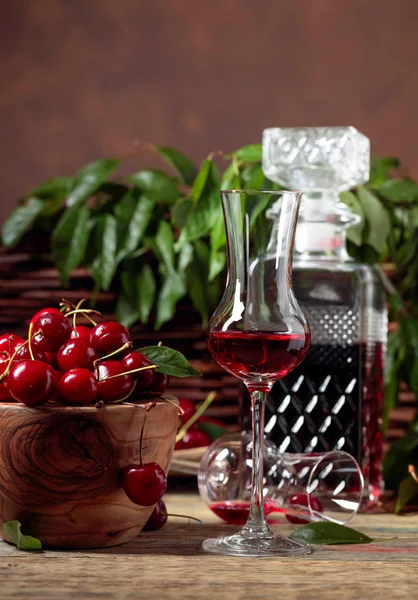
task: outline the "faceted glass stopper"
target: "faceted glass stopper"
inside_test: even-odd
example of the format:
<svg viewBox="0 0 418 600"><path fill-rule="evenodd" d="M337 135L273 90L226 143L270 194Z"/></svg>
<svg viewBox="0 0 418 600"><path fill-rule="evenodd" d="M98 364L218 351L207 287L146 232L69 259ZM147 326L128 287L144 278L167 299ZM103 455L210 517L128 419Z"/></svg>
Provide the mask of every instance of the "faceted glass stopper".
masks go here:
<svg viewBox="0 0 418 600"><path fill-rule="evenodd" d="M263 131L263 169L267 178L282 185L291 190L314 191L322 191L326 190L343 191L364 183L369 179L370 157L370 142L368 138L352 127L311 127L307 128L268 128Z"/></svg>

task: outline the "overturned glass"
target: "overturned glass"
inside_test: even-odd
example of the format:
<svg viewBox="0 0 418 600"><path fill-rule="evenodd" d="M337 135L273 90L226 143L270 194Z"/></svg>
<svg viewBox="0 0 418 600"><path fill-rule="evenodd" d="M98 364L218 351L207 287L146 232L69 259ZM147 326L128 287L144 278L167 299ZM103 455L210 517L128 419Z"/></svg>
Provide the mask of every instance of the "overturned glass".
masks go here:
<svg viewBox="0 0 418 600"><path fill-rule="evenodd" d="M265 439L263 490L265 515L271 523L275 516L287 516L288 520L295 523L318 521L328 521L345 525L355 516L361 504L364 486L363 475L357 462L350 454L340 451L306 454L280 453L275 445ZM200 494L203 500L214 513L228 523L239 525L245 524L250 510L252 466L252 446L251 435L237 432L225 435L215 441L206 451L201 459L198 480Z"/></svg>

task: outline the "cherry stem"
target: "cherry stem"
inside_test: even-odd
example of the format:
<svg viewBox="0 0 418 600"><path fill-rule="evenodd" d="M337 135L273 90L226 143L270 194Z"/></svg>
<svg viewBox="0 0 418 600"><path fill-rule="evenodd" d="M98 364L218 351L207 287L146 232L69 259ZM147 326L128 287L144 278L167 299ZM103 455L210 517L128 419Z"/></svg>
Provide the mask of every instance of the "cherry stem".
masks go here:
<svg viewBox="0 0 418 600"><path fill-rule="evenodd" d="M187 431L197 420L201 416L216 397L216 392L211 391L208 395L204 402L198 407L195 413L181 428L178 433L176 437L176 442L180 441L184 436Z"/></svg>
<svg viewBox="0 0 418 600"><path fill-rule="evenodd" d="M10 369L13 361L17 354L25 345L29 344L30 340L32 339L41 333L41 330L38 330L35 334L30 337L31 327L29 327L28 340L26 340L21 344L19 345L10 358L6 369L0 377L0 382L7 377L10 372ZM30 346L29 346L32 357L33 357Z"/></svg>
<svg viewBox="0 0 418 600"><path fill-rule="evenodd" d="M79 337L76 326L77 315L78 313L77 311L79 310L86 300L86 298L82 299L82 301L81 299L75 308L73 316L73 328L76 339L77 338Z"/></svg>
<svg viewBox="0 0 418 600"><path fill-rule="evenodd" d="M168 513L162 512L161 514L168 517L185 518L195 521L201 524L202 524L202 520L199 519L191 516L178 514L172 513Z"/></svg>
<svg viewBox="0 0 418 600"><path fill-rule="evenodd" d="M126 342L125 344L118 349L107 355L99 358L94 361L94 367L96 367L100 362L105 360L131 347L132 347L132 342Z"/></svg>
<svg viewBox="0 0 418 600"><path fill-rule="evenodd" d="M135 381L133 386L127 395L120 399L114 400L108 403L111 404L116 404L124 402L126 399L130 397L130 396L133 392L137 384L137 381Z"/></svg>
<svg viewBox="0 0 418 600"><path fill-rule="evenodd" d="M34 357L31 344L31 339L33 328L33 323L31 322L29 326L28 337L28 346L30 355L32 360L35 360Z"/></svg>
<svg viewBox="0 0 418 600"><path fill-rule="evenodd" d="M139 446L139 455L140 465L142 468L143 464L142 449L143 438L145 427L146 422L149 411L156 406L156 403L151 402L149 403L148 403L145 409L145 413L140 435Z"/></svg>
<svg viewBox="0 0 418 600"><path fill-rule="evenodd" d="M64 298L62 298L62 302L60 303L61 309L62 309L67 312L72 309L76 309L76 305L69 301ZM86 314L84 314L84 316L89 322L95 326L97 323Z"/></svg>
<svg viewBox="0 0 418 600"><path fill-rule="evenodd" d="M150 365L144 367L138 368L133 370L118 374L103 378L104 379L100 379L97 381L105 381L119 377L126 375L132 374L143 371L144 370L152 369L156 369L158 365Z"/></svg>
<svg viewBox="0 0 418 600"><path fill-rule="evenodd" d="M167 397L161 397L161 400L165 401L170 403L176 407L179 415L183 415L185 412L179 404L175 401Z"/></svg>
<svg viewBox="0 0 418 600"><path fill-rule="evenodd" d="M408 464L408 471L409 473L417 484L418 482L418 477L414 465L410 464L409 466Z"/></svg>
<svg viewBox="0 0 418 600"><path fill-rule="evenodd" d="M102 316L100 312L93 309L74 309L77 310L77 314L83 314L94 326L98 324L93 319L88 316L90 314L95 314L101 316ZM64 315L68 317L73 315L75 311L71 311Z"/></svg>

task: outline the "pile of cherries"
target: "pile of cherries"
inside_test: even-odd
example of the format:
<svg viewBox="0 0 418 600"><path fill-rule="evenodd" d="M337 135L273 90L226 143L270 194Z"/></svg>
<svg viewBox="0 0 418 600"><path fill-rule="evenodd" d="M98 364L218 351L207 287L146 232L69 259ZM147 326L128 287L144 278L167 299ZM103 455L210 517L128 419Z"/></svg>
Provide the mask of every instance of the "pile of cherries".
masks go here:
<svg viewBox="0 0 418 600"><path fill-rule="evenodd" d="M79 314L87 315L95 311L79 309L69 311L66 315L56 308L45 308L34 315L30 323L28 341L13 334L0 335L0 401L19 401L28 406L35 407L50 402L76 406L87 406L98 402L109 403L123 401L133 394L153 396L161 396L168 386L168 376L156 370L146 356L132 349L132 341L128 330L117 321L104 321L91 327L76 324L69 317Z"/></svg>

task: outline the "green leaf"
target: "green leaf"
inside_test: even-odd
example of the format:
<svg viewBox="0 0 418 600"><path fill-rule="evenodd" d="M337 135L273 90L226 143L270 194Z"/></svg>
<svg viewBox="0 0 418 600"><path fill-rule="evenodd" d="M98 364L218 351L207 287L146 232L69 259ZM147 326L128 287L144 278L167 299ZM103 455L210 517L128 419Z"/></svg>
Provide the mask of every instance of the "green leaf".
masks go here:
<svg viewBox="0 0 418 600"><path fill-rule="evenodd" d="M222 211L218 211L218 214L216 215L216 219L214 219L214 224L211 231L210 237L210 241L211 249L214 251L224 247L226 243L226 233Z"/></svg>
<svg viewBox="0 0 418 600"><path fill-rule="evenodd" d="M71 207L82 203L98 190L101 184L103 184L112 171L119 165L120 161L116 159L100 159L85 166L75 177L73 186L67 197L66 203L68 207Z"/></svg>
<svg viewBox="0 0 418 600"><path fill-rule="evenodd" d="M364 213L366 221L364 235L364 242L372 247L379 255L383 250L387 241L388 235L391 227L389 217L387 212L378 198L374 194L364 187L360 186L358 189L358 194Z"/></svg>
<svg viewBox="0 0 418 600"><path fill-rule="evenodd" d="M146 196L141 196L137 201L121 246L118 252L117 259L118 263L131 253L137 250L139 244L152 218L155 203Z"/></svg>
<svg viewBox="0 0 418 600"><path fill-rule="evenodd" d="M226 253L222 251L211 251L209 265L208 281L210 282L214 281L217 276L224 270L226 263Z"/></svg>
<svg viewBox="0 0 418 600"><path fill-rule="evenodd" d="M387 489L396 490L401 482L405 477L408 472L408 465L412 464L418 469L418 433L413 432L400 439L393 442L386 455L383 465L383 469L385 484Z"/></svg>
<svg viewBox="0 0 418 600"><path fill-rule="evenodd" d="M208 318L213 309L219 301L219 281L209 281L210 250L206 242L202 240L197 240L193 242L194 253L193 251L193 259L187 270L187 284L188 294L196 310L202 315L204 328L207 324Z"/></svg>
<svg viewBox="0 0 418 600"><path fill-rule="evenodd" d="M106 214L100 217L97 230L99 251L91 266L92 274L97 285L104 290L108 290L110 286L117 267L116 255L117 245L117 222L114 216Z"/></svg>
<svg viewBox="0 0 418 600"><path fill-rule="evenodd" d="M241 189L242 187L240 173L239 171L241 163L234 158L229 166L223 174L222 180L220 185L220 189L222 190Z"/></svg>
<svg viewBox="0 0 418 600"><path fill-rule="evenodd" d="M295 532L291 535L292 538L306 541L312 544L321 545L358 544L369 543L376 541L364 534L348 527L339 524L328 522L314 522L307 525L297 528Z"/></svg>
<svg viewBox="0 0 418 600"><path fill-rule="evenodd" d="M212 159L207 158L202 164L199 172L194 182L192 189L190 193L190 197L194 203L197 203L200 198L201 198L210 174L212 165Z"/></svg>
<svg viewBox="0 0 418 600"><path fill-rule="evenodd" d="M389 179L383 183L379 188L380 194L392 202L397 203L411 203L418 200L418 184L413 181L405 179Z"/></svg>
<svg viewBox="0 0 418 600"><path fill-rule="evenodd" d="M173 271L167 275L163 281L157 301L157 309L155 329L159 330L163 324L169 321L174 317L176 304L180 299L184 297L186 293L186 289L183 276Z"/></svg>
<svg viewBox="0 0 418 600"><path fill-rule="evenodd" d="M380 157L375 155L371 157L369 185L378 186L384 182L389 176L389 172L394 169L398 168L400 164L398 159L394 157Z"/></svg>
<svg viewBox="0 0 418 600"><path fill-rule="evenodd" d="M197 203L189 214L184 228L176 245L177 250L186 242L191 242L200 238L208 234L221 215L221 209L219 191L215 189L208 194L202 195Z"/></svg>
<svg viewBox="0 0 418 600"><path fill-rule="evenodd" d="M260 162L262 158L262 146L259 142L258 144L253 144L245 146L239 149L232 153L234 155L240 160L244 162Z"/></svg>
<svg viewBox="0 0 418 600"><path fill-rule="evenodd" d="M399 514L406 505L413 499L418 496L418 483L409 475L402 480L399 487L398 494L397 502L395 508L395 514Z"/></svg>
<svg viewBox="0 0 418 600"><path fill-rule="evenodd" d="M118 321L123 325L128 328L132 326L139 318L139 311L135 309L129 299L125 295L124 293L119 293L116 308L116 316Z"/></svg>
<svg viewBox="0 0 418 600"><path fill-rule="evenodd" d="M193 259L193 246L189 243L185 243L182 247L179 253L178 257L178 261L177 270L179 273L183 273L191 263Z"/></svg>
<svg viewBox="0 0 418 600"><path fill-rule="evenodd" d="M146 263L142 268L137 277L137 298L139 318L143 324L147 323L154 303L157 287L154 275L151 267Z"/></svg>
<svg viewBox="0 0 418 600"><path fill-rule="evenodd" d="M165 173L163 171L154 169L155 170L143 170L130 176L129 179L139 186L142 191L149 199L159 203L172 204L177 200L180 195L176 181Z"/></svg>
<svg viewBox="0 0 418 600"><path fill-rule="evenodd" d="M193 201L189 198L180 198L173 206L171 209L171 218L174 224L181 229L185 227L188 217L194 206Z"/></svg>
<svg viewBox="0 0 418 600"><path fill-rule="evenodd" d="M243 188L248 189L265 189L263 184L264 182L264 174L262 169L261 164L252 164L242 170L241 175L243 182Z"/></svg>
<svg viewBox="0 0 418 600"><path fill-rule="evenodd" d="M65 194L69 192L71 188L74 183L74 178L70 177L56 177L46 181L33 189L30 195L33 196L42 197L46 196L47 197Z"/></svg>
<svg viewBox="0 0 418 600"><path fill-rule="evenodd" d="M361 203L353 192L348 191L340 193L340 200L350 208L351 212L359 216L362 219L359 223L352 226L347 230L347 239L353 243L357 246L361 246L363 242L363 233L364 229L365 221L364 211Z"/></svg>
<svg viewBox="0 0 418 600"><path fill-rule="evenodd" d="M13 544L15 544L18 549L23 550L42 550L42 545L40 540L31 536L25 535L21 533L21 523L16 520L6 522L3 526L3 530L5 534Z"/></svg>
<svg viewBox="0 0 418 600"><path fill-rule="evenodd" d="M160 146L155 149L176 171L187 185L192 185L198 173L197 169L193 163L182 153L172 148Z"/></svg>
<svg viewBox="0 0 418 600"><path fill-rule="evenodd" d="M194 249L194 253L193 260L187 270L188 293L193 305L203 318L203 326L206 326L209 316L210 305L207 287L208 287L208 275L209 249L203 241L197 240L193 243Z"/></svg>
<svg viewBox="0 0 418 600"><path fill-rule="evenodd" d="M168 375L178 377L201 376L200 372L192 367L183 354L171 348L163 346L149 346L138 349L138 351L147 356L152 363L158 365L158 370Z"/></svg>
<svg viewBox="0 0 418 600"><path fill-rule="evenodd" d="M218 425L211 423L207 422L199 421L199 429L203 430L204 431L208 434L212 441L215 440L220 437L226 433L227 433L227 429Z"/></svg>
<svg viewBox="0 0 418 600"><path fill-rule="evenodd" d="M119 201L114 205L113 212L119 223L125 224L130 222L131 219L137 205L139 199L141 195L141 190L136 187L128 188Z"/></svg>
<svg viewBox="0 0 418 600"><path fill-rule="evenodd" d="M54 262L60 274L60 280L62 284L66 284L70 277L72 270L79 266L85 257L89 237L90 227L89 222L90 212L87 206L83 205L75 205L65 211L56 226L51 237L51 245Z"/></svg>
<svg viewBox="0 0 418 600"><path fill-rule="evenodd" d="M10 215L5 222L2 229L2 241L3 245L10 248L16 245L27 231L31 229L33 223L42 210L44 204L42 200L35 197L31 197L26 200L25 203L15 209Z"/></svg>
<svg viewBox="0 0 418 600"><path fill-rule="evenodd" d="M161 256L163 263L165 266L168 273L172 273L175 272L174 261L174 238L172 229L169 223L163 220L159 224L156 236L155 237L155 242L157 249Z"/></svg>

